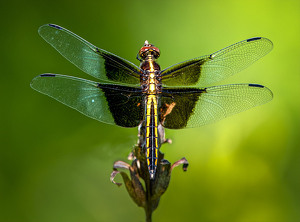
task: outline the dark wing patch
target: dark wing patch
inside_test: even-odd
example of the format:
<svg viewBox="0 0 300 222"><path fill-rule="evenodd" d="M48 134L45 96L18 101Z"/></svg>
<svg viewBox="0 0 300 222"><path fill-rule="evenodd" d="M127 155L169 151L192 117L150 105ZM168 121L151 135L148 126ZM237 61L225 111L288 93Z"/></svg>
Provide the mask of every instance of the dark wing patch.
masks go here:
<svg viewBox="0 0 300 222"><path fill-rule="evenodd" d="M195 85L199 82L201 75L202 71L201 73L202 65L210 58L206 56L200 59L190 60L173 66L166 70L162 71L162 79L163 85L170 86L178 86L182 85L184 86Z"/></svg>
<svg viewBox="0 0 300 222"><path fill-rule="evenodd" d="M109 109L114 119L115 124L125 127L135 127L139 125L143 119L144 113L144 108L143 103L144 95L142 94L140 89L129 87L118 85L119 86L113 85L99 84L98 87L104 92L106 99L108 103Z"/></svg>
<svg viewBox="0 0 300 222"><path fill-rule="evenodd" d="M195 106L198 101L201 94L205 92L205 89L197 89L185 88L181 89L179 88L172 89L164 88L160 97L161 101L159 109L160 117L160 121L163 126L170 129L181 129L187 127L188 122L190 117L194 114Z"/></svg>

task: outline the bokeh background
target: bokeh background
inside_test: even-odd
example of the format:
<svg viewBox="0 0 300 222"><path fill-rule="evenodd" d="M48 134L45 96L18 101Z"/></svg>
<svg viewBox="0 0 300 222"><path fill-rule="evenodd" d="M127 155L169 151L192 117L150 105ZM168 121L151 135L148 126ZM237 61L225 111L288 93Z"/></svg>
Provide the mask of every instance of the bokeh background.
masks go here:
<svg viewBox="0 0 300 222"><path fill-rule="evenodd" d="M51 72L76 76L93 80L93 78L82 72L64 58L42 39L37 32L38 27L46 23L58 24L83 37L95 45L136 63L135 56L146 39L155 44L163 52L159 61L162 68L192 58L214 52L234 43L251 37L262 36L271 39L275 45L273 51L244 71L218 84L237 83L257 83L268 86L274 92L274 99L269 103L210 125L199 128L174 131L166 130L167 137L173 139L173 144L163 146L162 150L170 162L174 162L184 156L190 161L190 168L184 174L179 167L173 171L171 183L153 216L153 221L254 222L300 222L300 85L300 1L241 0L181 1L177 0L129 1L120 0L110 1L78 1L56 0L32 1L1 1L0 13L1 31L1 76L1 125L0 178L0 222L81 222L118 221L144 221L144 211L133 203L123 186L119 188L108 181L115 160L125 160L136 140L137 129L128 129L104 124L88 118L73 110L31 89L29 85L32 78L39 74Z"/></svg>

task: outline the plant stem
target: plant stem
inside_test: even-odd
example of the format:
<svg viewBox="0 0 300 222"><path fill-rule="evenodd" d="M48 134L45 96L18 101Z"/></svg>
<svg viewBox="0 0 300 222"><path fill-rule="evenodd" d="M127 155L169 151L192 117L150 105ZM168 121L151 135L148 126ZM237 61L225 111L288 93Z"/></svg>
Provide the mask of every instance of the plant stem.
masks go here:
<svg viewBox="0 0 300 222"><path fill-rule="evenodd" d="M146 217L146 222L152 222L152 214L151 210L145 209Z"/></svg>
<svg viewBox="0 0 300 222"><path fill-rule="evenodd" d="M147 197L145 210L146 218L146 222L152 222L152 206L151 189L151 181L148 177L145 184L146 186L146 199Z"/></svg>

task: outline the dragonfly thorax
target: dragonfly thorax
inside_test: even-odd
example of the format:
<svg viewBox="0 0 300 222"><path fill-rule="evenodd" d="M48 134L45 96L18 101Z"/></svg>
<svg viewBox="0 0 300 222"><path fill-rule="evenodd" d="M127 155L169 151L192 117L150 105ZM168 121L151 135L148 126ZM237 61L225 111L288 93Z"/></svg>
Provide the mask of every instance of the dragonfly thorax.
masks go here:
<svg viewBox="0 0 300 222"><path fill-rule="evenodd" d="M152 55L148 55L145 60L142 61L140 67L143 71L141 75L141 85L144 93L149 94L156 94L161 93L161 73L159 64L157 63L156 62Z"/></svg>

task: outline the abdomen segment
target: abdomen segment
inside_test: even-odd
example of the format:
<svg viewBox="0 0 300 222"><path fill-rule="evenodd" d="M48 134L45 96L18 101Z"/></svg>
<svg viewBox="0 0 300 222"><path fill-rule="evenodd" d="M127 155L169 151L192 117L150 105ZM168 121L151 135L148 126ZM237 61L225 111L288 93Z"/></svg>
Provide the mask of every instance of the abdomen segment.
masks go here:
<svg viewBox="0 0 300 222"><path fill-rule="evenodd" d="M145 146L146 153L147 163L150 176L151 179L154 179L157 166L158 152L158 150L160 146L158 128L158 118L157 105L157 101L158 99L156 95L148 95L146 98L146 109L145 122L146 148Z"/></svg>

